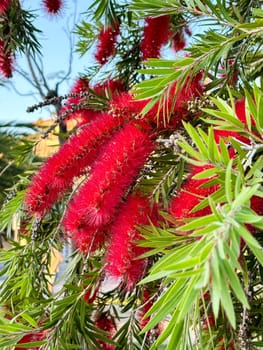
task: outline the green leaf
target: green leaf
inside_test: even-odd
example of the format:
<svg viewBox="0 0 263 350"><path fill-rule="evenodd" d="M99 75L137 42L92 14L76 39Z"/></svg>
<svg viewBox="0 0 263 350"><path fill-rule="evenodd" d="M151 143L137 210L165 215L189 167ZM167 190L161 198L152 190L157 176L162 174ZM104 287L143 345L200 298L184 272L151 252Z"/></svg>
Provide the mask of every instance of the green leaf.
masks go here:
<svg viewBox="0 0 263 350"><path fill-rule="evenodd" d="M220 269L220 277L219 282L221 287L220 290L220 297L221 303L227 316L230 323L235 330L236 327L236 319L235 312L233 304L233 302L230 295L228 286L226 282L224 274L222 271L222 266Z"/></svg>
<svg viewBox="0 0 263 350"><path fill-rule="evenodd" d="M178 227L178 230L181 231L189 231L194 230L200 227L209 225L210 224L215 222L216 220L216 219L215 215L211 214L198 218L196 218L190 221L190 223L188 223L182 226Z"/></svg>
<svg viewBox="0 0 263 350"><path fill-rule="evenodd" d="M260 250L261 248L260 244L258 242L251 234L243 225L239 225L238 228L234 228L235 232L242 238L243 238L250 248L251 250L255 248L255 249ZM263 261L263 258L260 260Z"/></svg>
<svg viewBox="0 0 263 350"><path fill-rule="evenodd" d="M241 193L237 195L231 206L233 210L234 210L244 205L248 204L249 201L252 196L255 195L256 192L259 187L259 186L257 183L256 185L249 187L244 187L241 192Z"/></svg>
<svg viewBox="0 0 263 350"><path fill-rule="evenodd" d="M42 345L46 344L46 341L42 340L44 341L38 341L23 343L19 344L19 348L26 349L30 349L34 348L39 347Z"/></svg>
<svg viewBox="0 0 263 350"><path fill-rule="evenodd" d="M168 345L166 349L168 350L172 350L177 349L179 345L181 342L181 338L183 330L184 325L184 321L183 320L179 320L174 326L172 330L170 335L170 339Z"/></svg>
<svg viewBox="0 0 263 350"><path fill-rule="evenodd" d="M244 306L248 309L250 309L246 296L238 278L231 265L227 260L223 260L221 263L221 267L225 270L225 275L228 277L229 283L235 294L242 304Z"/></svg>
<svg viewBox="0 0 263 350"><path fill-rule="evenodd" d="M187 279L180 279L177 281L173 281L171 286L169 286L168 290L164 293L150 309L145 315L144 318L153 315L147 324L142 331L144 333L153 328L176 308L181 298L183 297L185 289Z"/></svg>
<svg viewBox="0 0 263 350"><path fill-rule="evenodd" d="M227 167L225 175L225 191L227 202L231 204L232 202L233 197L232 188L232 168L233 160L231 159L228 164Z"/></svg>
<svg viewBox="0 0 263 350"><path fill-rule="evenodd" d="M188 124L184 123L183 124L184 126L189 135L193 141L196 145L199 151L202 155L204 158L208 158L208 154L207 145L205 145L204 140L201 138L199 132L198 134L198 129L196 130L189 122Z"/></svg>

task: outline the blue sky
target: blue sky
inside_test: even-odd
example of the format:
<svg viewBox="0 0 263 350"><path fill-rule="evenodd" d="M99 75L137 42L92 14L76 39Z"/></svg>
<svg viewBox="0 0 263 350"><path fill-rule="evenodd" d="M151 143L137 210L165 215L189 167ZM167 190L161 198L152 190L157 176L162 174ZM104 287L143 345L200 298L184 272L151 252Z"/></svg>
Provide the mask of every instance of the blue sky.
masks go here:
<svg viewBox="0 0 263 350"><path fill-rule="evenodd" d="M77 18L79 19L81 15L88 7L92 1L90 0L66 0L66 5L61 15L54 18L47 15L43 10L41 0L21 0L23 8L34 10L38 17L35 22L35 26L43 32L40 39L42 47L45 76L49 78L50 85L54 86L57 80L51 77L58 72L67 71L69 54L69 42L65 33L68 22L71 29L73 26L73 21L74 3L76 3L77 9ZM0 113L0 123L8 121L26 122L30 122L40 118L45 119L50 118L50 113L51 109L45 108L37 112L31 113L26 112L27 107L35 104L41 100L39 96L31 94L30 96L19 96L12 88L7 86L7 87L0 86L0 102L1 106ZM85 67L90 65L90 59L86 55L81 59L78 53L74 53L73 63L73 67L70 81L64 83L59 90L59 94L67 93L72 85L78 74L83 72ZM29 93L34 91L30 84L28 83L15 72L11 81L21 93ZM17 57L16 63L27 71L27 66L24 57Z"/></svg>

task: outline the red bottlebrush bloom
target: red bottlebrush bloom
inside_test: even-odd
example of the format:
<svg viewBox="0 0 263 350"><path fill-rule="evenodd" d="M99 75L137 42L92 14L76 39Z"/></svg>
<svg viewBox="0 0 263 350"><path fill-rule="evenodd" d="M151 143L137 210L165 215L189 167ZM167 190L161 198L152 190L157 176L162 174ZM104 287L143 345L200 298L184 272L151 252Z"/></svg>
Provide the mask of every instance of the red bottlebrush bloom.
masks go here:
<svg viewBox="0 0 263 350"><path fill-rule="evenodd" d="M105 313L97 313L95 316L95 323L96 327L108 333L108 339L111 339L114 335L116 331L116 325L113 318ZM99 342L100 344L104 350L113 350L116 348L112 344L100 341Z"/></svg>
<svg viewBox="0 0 263 350"><path fill-rule="evenodd" d="M86 253L93 252L95 251L103 245L105 241L105 233L102 229L98 230L94 230L94 229L87 226L83 225L72 237L78 248L82 251Z"/></svg>
<svg viewBox="0 0 263 350"><path fill-rule="evenodd" d="M194 167L189 178L186 181L179 192L174 198L171 203L170 208L170 213L177 219L181 219L208 215L210 212L210 207L206 207L195 212L191 212L194 207L199 204L201 200L205 198L217 190L217 186L201 187L203 185L207 182L207 179L194 179L193 176L211 167L208 165L203 167Z"/></svg>
<svg viewBox="0 0 263 350"><path fill-rule="evenodd" d="M93 89L99 96L106 97L111 97L117 95L125 90L125 87L122 81L121 80L117 80L109 79L101 83L99 83L95 85Z"/></svg>
<svg viewBox="0 0 263 350"><path fill-rule="evenodd" d="M262 216L263 214L263 198L257 196L253 196L251 199L251 207L257 214Z"/></svg>
<svg viewBox="0 0 263 350"><path fill-rule="evenodd" d="M166 15L165 16L161 16L153 18L146 18L142 42L141 43L141 49L143 61L149 58L156 58L160 57L160 51L162 46L168 41L170 33L169 30L170 16Z"/></svg>
<svg viewBox="0 0 263 350"><path fill-rule="evenodd" d="M46 332L37 332L39 333L29 334L24 336L17 344L21 344L21 345L26 343L39 341L43 340L46 334ZM31 350L37 350L41 348L39 347L28 347L28 348L16 346L15 349L16 350L26 350L24 349Z"/></svg>
<svg viewBox="0 0 263 350"><path fill-rule="evenodd" d="M120 278L126 285L128 289L132 288L139 281L143 274L147 263L145 259L134 260L148 250L138 246L135 241L141 239L141 236L139 232L136 228L136 226L149 224L149 217L156 221L157 215L156 207L151 210L149 200L141 196L134 195L129 197L126 203L120 208L119 214L115 219L111 231L112 232L108 249L108 252L106 256L106 269L107 273L114 277Z"/></svg>
<svg viewBox="0 0 263 350"><path fill-rule="evenodd" d="M98 155L98 147L105 143L119 127L122 122L119 118L114 118L108 114L104 113L85 127L82 128L79 133L71 137L67 142L63 144L59 151L47 160L38 173L33 179L26 195L25 202L30 213L42 216L46 213L55 202L72 186L74 177L79 176L85 172L86 167L90 165Z"/></svg>
<svg viewBox="0 0 263 350"><path fill-rule="evenodd" d="M8 10L11 4L11 1L13 0L1 0L0 5L0 15Z"/></svg>
<svg viewBox="0 0 263 350"><path fill-rule="evenodd" d="M213 314L209 314L207 318L203 320L203 329L206 330L213 329L216 323Z"/></svg>
<svg viewBox="0 0 263 350"><path fill-rule="evenodd" d="M105 146L103 152L97 161L90 173L90 177L73 198L69 206L69 211L75 212L75 218L74 219L76 223L84 222L92 227L99 228L109 223L114 215L117 208L121 202L124 193L132 183L145 162L147 158L154 148L154 144L149 135L144 133L133 125L127 125L124 129L120 130Z"/></svg>
<svg viewBox="0 0 263 350"><path fill-rule="evenodd" d="M95 58L101 65L105 64L114 53L115 52L117 36L118 36L120 32L119 23L115 23L113 26L109 26L109 27L105 29L104 26L101 30L98 39L97 50L96 48Z"/></svg>
<svg viewBox="0 0 263 350"><path fill-rule="evenodd" d="M98 229L91 227L85 223L83 217L79 217L79 213L77 210L77 206L73 206L70 211L68 210L63 220L63 226L65 230L70 236L78 249L85 253L91 253L102 247L108 238L108 226L103 227Z"/></svg>
<svg viewBox="0 0 263 350"><path fill-rule="evenodd" d="M186 80L185 84L177 94L175 101L176 81L172 87L171 87L167 101L165 102L156 103L153 107L144 117L144 121L152 122L160 129L167 128L167 127L175 129L182 125L182 120L189 118L189 112L187 108L187 102L203 93L204 88L202 82L203 73L199 72L191 81ZM131 94L125 92L115 97L111 100L110 107L111 113L115 116L121 116L136 119L142 110L150 101L150 99L142 100L134 100ZM167 121L167 115L171 117Z"/></svg>
<svg viewBox="0 0 263 350"><path fill-rule="evenodd" d="M170 94L169 99L167 103L168 110L171 111L171 117L169 122L173 127L174 123L176 128L178 125L183 120L188 120L191 115L188 110L188 102L194 98L202 95L204 90L204 86L202 81L203 77L203 71L199 71L192 79L187 78L184 84L179 91L176 91L177 87L177 82L174 83L170 90Z"/></svg>
<svg viewBox="0 0 263 350"><path fill-rule="evenodd" d="M0 71L5 78L9 78L12 77L13 67L14 57L11 51L7 49L6 49L4 41L0 39Z"/></svg>
<svg viewBox="0 0 263 350"><path fill-rule="evenodd" d="M61 0L43 0L43 4L46 11L50 14L58 14L61 10L63 5L63 1Z"/></svg>
<svg viewBox="0 0 263 350"><path fill-rule="evenodd" d="M110 102L110 111L114 117L119 117L121 116L129 119L132 118L136 118L140 113L143 108L149 101L149 100L144 101L146 100L139 101L133 100L133 96L128 92L124 92L119 95L115 96L114 96Z"/></svg>
<svg viewBox="0 0 263 350"><path fill-rule="evenodd" d="M174 35L172 39L172 47L176 53L184 49L186 45L186 42L185 37L183 31L181 30Z"/></svg>

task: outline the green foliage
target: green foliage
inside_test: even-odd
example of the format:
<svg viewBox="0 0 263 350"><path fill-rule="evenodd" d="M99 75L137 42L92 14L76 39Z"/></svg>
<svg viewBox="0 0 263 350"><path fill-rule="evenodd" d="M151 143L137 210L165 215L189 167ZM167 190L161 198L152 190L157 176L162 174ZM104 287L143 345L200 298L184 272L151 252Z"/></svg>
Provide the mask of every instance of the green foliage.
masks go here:
<svg viewBox="0 0 263 350"><path fill-rule="evenodd" d="M113 286L111 290L104 290L104 249L99 249L93 254L82 254L75 250L68 259L67 268L61 279L59 291L50 291L50 281L54 277L50 272L51 259L55 250L61 251L68 244L61 230L61 222L70 199L78 188L74 189L41 220L37 216L29 218L22 205L25 189L39 163L32 164L32 142L23 139L17 140L4 134L0 152L6 155L3 175L9 168L9 162L20 165L26 161L30 166L9 191L10 195L0 212L0 230L9 233L14 215L18 216L22 225L21 242L9 242L12 248L0 251L1 276L5 279L0 288L0 349L12 348L26 334L46 332L47 336L29 346L41 346L41 350L102 349L111 345L117 349L181 350L198 349L261 349L263 342L263 301L262 216L251 207L255 198L263 198L262 174L263 162L263 151L262 26L263 11L261 1L161 0L149 0L117 1L95 0L87 11L86 17L75 29L79 39L77 50L82 56L94 47L102 22L106 26L120 21L121 29L115 53L107 67L93 66L88 77L96 81L108 75L122 79L126 88L131 88L137 100L151 99L141 113L145 116L157 101L165 109L172 86L176 81L175 103L180 92L188 87L192 78L201 71L206 82L204 94L186 106L191 115L176 132L164 127L157 137L158 146L129 190L142 192L152 199L152 204L159 205L161 218L158 223L138 228L142 235L137 244L146 249L140 258L147 258L149 269L135 288L128 290L123 285ZM158 16L168 14L180 19L180 29L185 25L202 26L203 30L194 35L187 50L189 56L177 56L173 59L150 59L142 63L140 49L143 19L148 16ZM214 186L215 191L203 199L191 210L191 214L208 207L207 215L177 220L167 213L174 195L184 191L184 184L192 167L205 167L191 179L203 180L202 187ZM101 111L109 104L111 96L101 98L91 89L92 98L84 106ZM96 326L96 317L102 316L119 324L114 336ZM245 111L244 120L238 115L236 101L245 98ZM142 330L140 315L141 310L147 320ZM167 114L161 122L166 126L168 119L174 117ZM35 50L37 46L34 37L29 37ZM21 50L30 43L21 40ZM164 329L160 333L158 328L165 322ZM6 150L12 144L12 153ZM5 188L13 185L4 183ZM224 132L220 139L218 132ZM145 290L149 299L145 300Z"/></svg>
<svg viewBox="0 0 263 350"><path fill-rule="evenodd" d="M32 162L35 156L33 154L33 148L36 144L25 138L27 137L19 132L20 128L26 127L30 127L32 126L27 124L19 125L5 124L0 126L0 205L2 205L6 195L4 191L13 186L17 183L19 174L22 174L24 171L26 166L29 166ZM9 127L12 127L16 132L12 131L8 131ZM21 196L19 199L21 200Z"/></svg>
<svg viewBox="0 0 263 350"><path fill-rule="evenodd" d="M245 146L243 150L235 160L230 159L224 143L220 143L220 148L215 140L212 126L206 132L199 128L195 128L190 124L185 124L185 128L189 135L192 145L182 136L178 144L184 152L182 156L185 160L199 166L210 163L213 167L200 173L194 177L211 179L208 183L216 184L221 187L209 197L200 203L194 210L210 205L211 211L210 215L189 220L185 225L174 228L174 233L180 235L171 239L171 232L151 228L147 231L142 230L145 240L141 242L142 246L152 247L154 255L159 252L163 255L152 267L149 274L140 284L148 283L157 280L162 279L167 287L147 314L153 316L143 331L148 331L165 317L171 314L171 319L169 325L151 348L155 349L170 336L168 349L187 349L192 345L189 336L189 318L191 314L191 324L198 326L200 315L200 298L208 292L211 296L211 304L203 305L205 314L209 314L211 308L215 318L219 321L224 314L232 328L236 329L239 315L235 305L239 303L248 311L258 299L249 301L241 281L248 281L248 271L244 261L240 262L241 246L241 241L245 242L248 249L263 267L262 247L248 229L248 225L254 226L259 230L263 230L262 217L255 213L249 206L250 200L254 195L262 197L262 141L259 135L260 130L257 126L262 122L257 103L261 104L262 94L255 85L253 97L246 91L247 118L249 118L247 129L238 119L233 108L220 98L212 98L217 109L203 109L207 114L215 117L215 119L203 118L205 122L215 125L218 129L235 131L244 136L254 139L254 144ZM205 348L204 339L202 333L197 333L195 341ZM214 342L214 348L218 341L218 337L214 338L209 337L208 342ZM253 162L251 157L255 157L259 153L257 161Z"/></svg>
<svg viewBox="0 0 263 350"><path fill-rule="evenodd" d="M35 17L36 17L34 13L29 11L24 10L20 5L17 0L11 7L9 11L0 18L0 37L6 44L6 50L8 51L25 53L29 51L33 53L40 52L40 45L38 41L37 36L41 32L33 24Z"/></svg>

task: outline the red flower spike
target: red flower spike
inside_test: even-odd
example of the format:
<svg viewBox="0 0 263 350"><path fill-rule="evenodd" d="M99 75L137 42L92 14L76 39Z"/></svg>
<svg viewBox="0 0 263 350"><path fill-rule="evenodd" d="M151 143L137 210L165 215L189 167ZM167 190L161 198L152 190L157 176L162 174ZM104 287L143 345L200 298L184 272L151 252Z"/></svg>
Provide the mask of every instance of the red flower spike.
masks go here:
<svg viewBox="0 0 263 350"><path fill-rule="evenodd" d="M201 327L205 330L213 329L216 324L215 318L214 318L213 314L209 314L208 317L203 320L203 327Z"/></svg>
<svg viewBox="0 0 263 350"><path fill-rule="evenodd" d="M181 30L182 31L178 32L173 36L172 41L172 47L176 53L184 49L186 45L186 42L183 31Z"/></svg>
<svg viewBox="0 0 263 350"><path fill-rule="evenodd" d="M63 226L66 232L70 235L72 239L75 243L76 247L81 251L88 254L93 252L100 248L104 245L108 238L108 226L99 229L93 228L89 226L79 218L79 214L73 210L69 210L66 214L63 220Z"/></svg>
<svg viewBox="0 0 263 350"><path fill-rule="evenodd" d="M24 344L26 343L40 341L44 339L46 332L37 332L39 333L29 334L24 336L17 344ZM16 350L26 350L24 349L31 350L38 350L41 348L39 347L28 347L28 348L16 346L15 349Z"/></svg>
<svg viewBox="0 0 263 350"><path fill-rule="evenodd" d="M263 216L263 198L257 196L253 196L251 199L251 208L259 215Z"/></svg>
<svg viewBox="0 0 263 350"><path fill-rule="evenodd" d="M0 14L1 16L4 12L8 11L9 7L10 7L11 3L12 0L1 0L0 7Z"/></svg>
<svg viewBox="0 0 263 350"><path fill-rule="evenodd" d="M210 214L210 207L206 207L195 212L191 212L194 207L199 204L200 201L208 196L217 190L217 186L200 187L207 182L207 179L193 179L193 176L211 167L212 166L208 165L203 167L194 167L189 178L186 181L179 192L174 198L171 203L170 208L170 212L172 216L179 220L180 219L195 217L204 216Z"/></svg>
<svg viewBox="0 0 263 350"><path fill-rule="evenodd" d="M141 44L142 59L145 60L149 58L156 58L160 57L160 51L162 46L168 41L170 33L169 30L170 16L166 15L165 16L161 16L153 18L146 18L145 23L146 21L144 30L143 37Z"/></svg>
<svg viewBox="0 0 263 350"><path fill-rule="evenodd" d="M5 78L10 78L12 77L13 67L14 57L11 51L6 50L5 45L5 43L0 38L0 71Z"/></svg>
<svg viewBox="0 0 263 350"><path fill-rule="evenodd" d="M136 226L149 224L149 218L152 218L152 221L157 221L157 213L156 208L151 209L149 201L147 198L140 196L132 195L134 196L129 196L127 202L123 204L119 211L119 214L114 221L111 231L112 232L108 249L107 250L108 252L106 256L106 272L110 275L121 279L126 285L127 289L131 289L139 281L143 274L146 266L147 261L144 259L133 260L148 250L145 248L139 247L136 243L136 241L142 239L142 238L139 232L136 228Z"/></svg>
<svg viewBox="0 0 263 350"><path fill-rule="evenodd" d="M74 211L74 222L79 225L82 221L91 227L100 228L109 223L113 217L117 208L121 202L124 193L132 183L145 162L147 158L154 148L154 144L151 140L149 135L136 128L134 125L127 125L124 129L120 130L105 146L103 152L90 172L90 177L74 197L69 206L67 215L73 215L69 212Z"/></svg>
<svg viewBox="0 0 263 350"><path fill-rule="evenodd" d="M63 1L61 0L43 0L43 4L45 9L47 13L54 15L54 14L58 14L61 10L63 5Z"/></svg>
<svg viewBox="0 0 263 350"><path fill-rule="evenodd" d="M101 83L99 83L95 85L93 89L99 96L106 97L111 97L117 95L122 92L125 91L125 87L122 81L118 80L109 79Z"/></svg>
<svg viewBox="0 0 263 350"><path fill-rule="evenodd" d="M116 326L112 317L108 316L104 313L100 313L102 314L96 314L95 317L95 326L100 329L108 333L108 338L111 339L114 335L116 331ZM104 341L99 341L99 342L101 346L104 350L114 350L115 348L116 347L108 343L102 342Z"/></svg>
<svg viewBox="0 0 263 350"><path fill-rule="evenodd" d="M143 120L146 121L153 122L158 129L164 129L171 128L175 129L181 126L183 120L189 119L189 112L187 108L187 102L195 97L200 96L203 92L203 86L202 81L203 73L199 72L192 80L186 79L185 84L177 94L176 101L174 97L177 82L171 87L167 101L165 102L156 103L150 111L145 115ZM118 96L114 96L110 104L110 111L115 116L121 116L135 119L139 117L142 110L150 101L150 99L142 100L133 100L133 96L126 91ZM171 116L167 121L167 114Z"/></svg>
<svg viewBox="0 0 263 350"><path fill-rule="evenodd" d="M30 213L43 216L58 199L72 186L74 177L82 175L85 171L86 167L90 165L98 157L98 147L107 142L114 132L118 129L122 122L120 118L115 118L105 113L82 128L79 133L71 137L67 142L63 144L59 151L48 159L41 168L37 175L33 179L26 195L25 202Z"/></svg>
<svg viewBox="0 0 263 350"><path fill-rule="evenodd" d="M109 27L105 29L104 26L101 30L98 39L97 50L96 48L95 58L101 65L105 64L114 53L115 52L117 36L118 36L120 32L119 23L115 23L112 28L110 25Z"/></svg>

